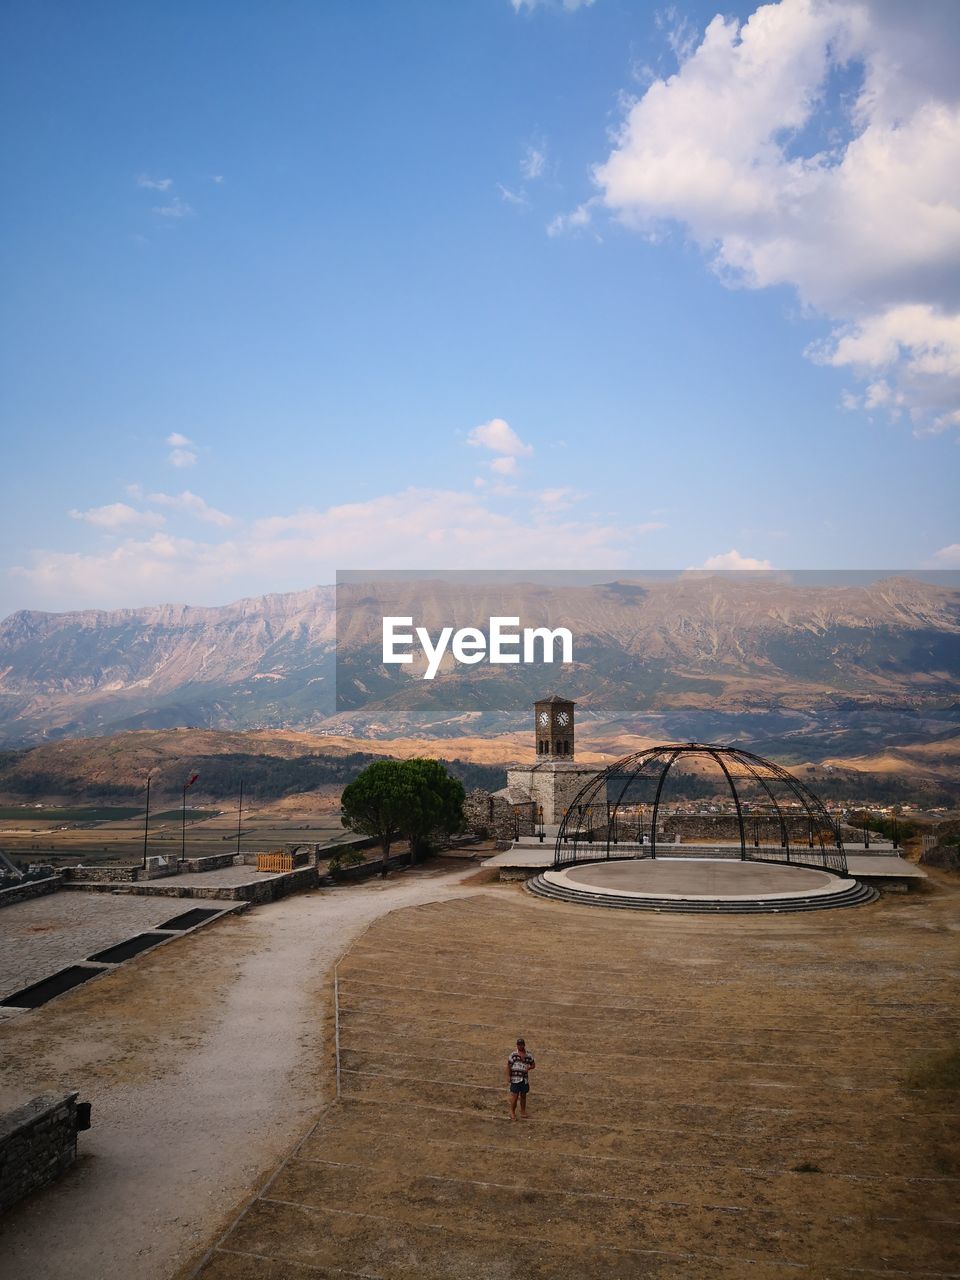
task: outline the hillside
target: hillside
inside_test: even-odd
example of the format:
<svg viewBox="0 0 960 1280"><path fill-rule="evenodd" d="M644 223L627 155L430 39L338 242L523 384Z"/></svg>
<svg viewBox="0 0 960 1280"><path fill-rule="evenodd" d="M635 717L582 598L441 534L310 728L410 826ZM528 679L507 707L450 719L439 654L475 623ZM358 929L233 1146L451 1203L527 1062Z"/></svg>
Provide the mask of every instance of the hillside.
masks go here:
<svg viewBox="0 0 960 1280"><path fill-rule="evenodd" d="M79 738L0 754L0 799L13 802L34 799L76 801L140 798L150 775L154 798L179 801L183 784L195 771L200 776L190 792L191 804L234 798L242 780L247 797L262 801L303 794L332 785L341 787L369 763L378 758L441 754L434 743L412 740L376 743L281 731L265 731L245 733L187 729L127 732L107 737ZM446 742L442 753L451 771L469 787L499 787L506 781L503 767L505 745L463 743L452 752Z"/></svg>
<svg viewBox="0 0 960 1280"><path fill-rule="evenodd" d="M229 732L187 729L127 732L105 737L72 739L0 754L0 802L139 802L150 774L155 800L179 804L182 784L195 771L201 776L190 792L191 805L234 800L241 780L249 801L271 802L341 787L371 761L382 757L441 756L466 787L498 788L504 781L508 763L534 761L531 732L484 738L441 739L405 738L374 740L284 731ZM943 755L920 746L899 751L895 768L886 757L794 763L792 767L827 800L915 801L933 805L960 801L960 736L942 746ZM577 762L603 767L618 758L652 744L652 740L619 733L587 730L577 752Z"/></svg>

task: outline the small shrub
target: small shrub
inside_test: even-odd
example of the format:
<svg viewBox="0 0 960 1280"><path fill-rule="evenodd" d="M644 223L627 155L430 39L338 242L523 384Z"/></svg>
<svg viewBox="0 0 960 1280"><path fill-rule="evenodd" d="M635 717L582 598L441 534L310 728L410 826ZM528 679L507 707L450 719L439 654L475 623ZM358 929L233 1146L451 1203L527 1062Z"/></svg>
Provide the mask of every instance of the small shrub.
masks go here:
<svg viewBox="0 0 960 1280"><path fill-rule="evenodd" d="M349 867L358 865L364 861L364 855L360 852L356 850L344 850L334 855L329 862L329 870L330 874L335 874L345 867Z"/></svg>
<svg viewBox="0 0 960 1280"><path fill-rule="evenodd" d="M820 1166L813 1162L805 1161L791 1168L793 1172L802 1173L822 1173L823 1171Z"/></svg>

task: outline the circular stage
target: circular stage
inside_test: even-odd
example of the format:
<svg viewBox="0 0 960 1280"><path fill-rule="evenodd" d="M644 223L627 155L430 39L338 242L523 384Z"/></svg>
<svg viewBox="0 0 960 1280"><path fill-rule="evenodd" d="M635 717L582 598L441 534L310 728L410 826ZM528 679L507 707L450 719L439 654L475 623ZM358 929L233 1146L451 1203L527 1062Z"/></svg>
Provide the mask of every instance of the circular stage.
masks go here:
<svg viewBox="0 0 960 1280"><path fill-rule="evenodd" d="M562 870L549 870L529 881L526 888L539 896L588 905L660 911L724 913L728 914L796 911L860 905L877 899L877 891L859 882L817 869L746 860L661 857L581 863Z"/></svg>

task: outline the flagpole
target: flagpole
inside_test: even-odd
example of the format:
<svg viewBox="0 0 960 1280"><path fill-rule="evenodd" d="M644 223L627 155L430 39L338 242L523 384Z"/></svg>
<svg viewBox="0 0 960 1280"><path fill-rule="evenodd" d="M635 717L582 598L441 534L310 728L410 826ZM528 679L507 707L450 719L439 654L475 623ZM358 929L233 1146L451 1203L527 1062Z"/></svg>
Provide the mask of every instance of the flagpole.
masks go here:
<svg viewBox="0 0 960 1280"><path fill-rule="evenodd" d="M242 813L243 789L243 783L241 779L240 783L238 816L237 837L237 855L239 858L240 852L241 833Z"/></svg>
<svg viewBox="0 0 960 1280"><path fill-rule="evenodd" d="M146 807L144 825L143 848L142 867L146 870L148 831L150 804L150 794L151 778L148 773L146 792Z"/></svg>
<svg viewBox="0 0 960 1280"><path fill-rule="evenodd" d="M185 860L185 819L187 784L185 784L182 791L181 837L181 862Z"/></svg>

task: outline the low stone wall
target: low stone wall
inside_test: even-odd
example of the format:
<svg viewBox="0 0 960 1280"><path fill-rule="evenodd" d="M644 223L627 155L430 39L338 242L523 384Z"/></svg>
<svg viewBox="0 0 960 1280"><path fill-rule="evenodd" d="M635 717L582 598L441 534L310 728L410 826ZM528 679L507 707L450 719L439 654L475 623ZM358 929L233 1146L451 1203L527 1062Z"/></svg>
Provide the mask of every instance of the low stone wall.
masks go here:
<svg viewBox="0 0 960 1280"><path fill-rule="evenodd" d="M199 873L230 867L237 864L236 854L230 853L228 854L210 855L184 859L179 865L180 872ZM244 865L244 860L240 859L240 865Z"/></svg>
<svg viewBox="0 0 960 1280"><path fill-rule="evenodd" d="M62 877L59 873L42 879L28 881L0 891L0 908L56 891L61 886Z"/></svg>
<svg viewBox="0 0 960 1280"><path fill-rule="evenodd" d="M74 881L82 881L86 883L130 883L138 879L139 866L102 865L104 866L78 866L63 869L62 876L64 883L70 883Z"/></svg>
<svg viewBox="0 0 960 1280"><path fill-rule="evenodd" d="M960 845L953 843L938 843L923 850L919 860L920 864L951 871L960 871Z"/></svg>
<svg viewBox="0 0 960 1280"><path fill-rule="evenodd" d="M317 887L319 882L317 866L311 865L281 875L263 878L250 883L237 886L215 887L193 886L188 896L219 900L237 900L257 904L269 902L299 891Z"/></svg>
<svg viewBox="0 0 960 1280"><path fill-rule="evenodd" d="M148 857L146 869L141 865L120 865L112 864L104 865L76 866L63 869L62 874L65 885L78 881L85 883L127 884L164 878L178 874L177 858ZM229 861L222 865L231 865Z"/></svg>
<svg viewBox="0 0 960 1280"><path fill-rule="evenodd" d="M383 866L382 857L371 861L344 867L322 878L324 883L351 883L365 880L382 874ZM411 865L411 856L410 852L406 852L390 856L387 861L388 870L398 870Z"/></svg>
<svg viewBox="0 0 960 1280"><path fill-rule="evenodd" d="M233 885L178 884L174 882L149 883L142 881L117 890L107 884L81 884L65 887L92 892L123 892L139 896L155 896L167 898L200 899L219 901L239 901L254 904L269 902L295 892L317 887L319 883L318 867L312 865L279 875L257 877L255 871L249 883Z"/></svg>
<svg viewBox="0 0 960 1280"><path fill-rule="evenodd" d="M14 1111L0 1117L0 1213L24 1196L48 1183L65 1171L75 1159L77 1142L77 1092L62 1095L42 1095Z"/></svg>
<svg viewBox="0 0 960 1280"><path fill-rule="evenodd" d="M739 841L739 831L736 815L713 815L670 815L658 823L658 838L672 839L679 834L683 843ZM754 839L755 825L758 819L761 840L768 843L775 837L779 843L780 826L775 815L756 816L749 812L744 814L744 823L748 844ZM783 816L791 844L805 842L809 839L809 824L806 816L788 813ZM649 836L650 811L648 806L644 815L647 836Z"/></svg>
<svg viewBox="0 0 960 1280"><path fill-rule="evenodd" d="M178 874L178 857L172 856L151 856L146 859L146 868L135 868L134 880L150 880Z"/></svg>

